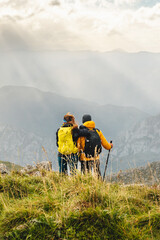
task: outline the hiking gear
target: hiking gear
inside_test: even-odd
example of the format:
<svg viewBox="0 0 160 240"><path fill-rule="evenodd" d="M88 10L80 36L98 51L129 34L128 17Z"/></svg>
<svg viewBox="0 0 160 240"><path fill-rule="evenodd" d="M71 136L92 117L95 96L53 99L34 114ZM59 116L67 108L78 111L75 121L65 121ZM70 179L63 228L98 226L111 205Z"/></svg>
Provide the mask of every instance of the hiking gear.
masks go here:
<svg viewBox="0 0 160 240"><path fill-rule="evenodd" d="M99 159L97 160L85 161L81 161L81 172L84 174L93 172L92 171L93 168L94 173L97 174L98 179L101 175L100 168L100 163Z"/></svg>
<svg viewBox="0 0 160 240"><path fill-rule="evenodd" d="M70 174L73 175L75 174L78 167L78 154L65 155L58 153L58 157L59 171L60 173L64 173L67 174L67 163L69 164Z"/></svg>
<svg viewBox="0 0 160 240"><path fill-rule="evenodd" d="M58 152L60 152L62 154L69 155L73 153L77 153L78 151L78 149L73 141L72 132L73 127L61 127L58 132Z"/></svg>
<svg viewBox="0 0 160 240"><path fill-rule="evenodd" d="M75 175L76 173L77 168L78 170L78 165L79 155L77 154L72 154L69 156L68 163L69 163L70 175Z"/></svg>
<svg viewBox="0 0 160 240"><path fill-rule="evenodd" d="M84 115L83 115L82 119L82 123L84 123L88 121L91 121L91 115L87 114L86 114Z"/></svg>
<svg viewBox="0 0 160 240"><path fill-rule="evenodd" d="M86 157L95 157L100 154L102 150L101 141L101 140L98 133L97 134L97 130L95 128L91 130L89 130L90 136L88 137L86 137L85 144L84 152L86 155Z"/></svg>
<svg viewBox="0 0 160 240"><path fill-rule="evenodd" d="M108 164L109 156L110 156L110 152L111 148L108 153L108 154L105 167L103 178L103 182L104 181L107 168ZM112 141L110 141L110 142L113 146Z"/></svg>
<svg viewBox="0 0 160 240"><path fill-rule="evenodd" d="M86 137L90 135L88 130L89 129L85 127L85 128L80 129L76 128L73 128L72 133L73 142L76 144L79 137L85 136ZM56 144L58 148L58 134L59 128L56 132ZM63 127L71 127L71 124L65 123L67 124L63 124Z"/></svg>
<svg viewBox="0 0 160 240"><path fill-rule="evenodd" d="M99 159L99 155L96 156L96 158L91 156L92 157L87 157L84 152L85 146L85 139L87 138L83 137L80 137L77 142L77 145L79 149L80 155L80 161L86 161L97 160ZM99 135L101 141L101 145L107 150L111 149L111 145L110 144L106 139L100 130L96 129L96 130ZM85 122L82 126L81 124L80 129L84 129L86 128L90 130L93 130L91 129L95 128L95 124L94 121L89 121Z"/></svg>
<svg viewBox="0 0 160 240"><path fill-rule="evenodd" d="M59 169L59 173L63 173L67 174L67 163L66 159L59 154L58 155L58 159Z"/></svg>

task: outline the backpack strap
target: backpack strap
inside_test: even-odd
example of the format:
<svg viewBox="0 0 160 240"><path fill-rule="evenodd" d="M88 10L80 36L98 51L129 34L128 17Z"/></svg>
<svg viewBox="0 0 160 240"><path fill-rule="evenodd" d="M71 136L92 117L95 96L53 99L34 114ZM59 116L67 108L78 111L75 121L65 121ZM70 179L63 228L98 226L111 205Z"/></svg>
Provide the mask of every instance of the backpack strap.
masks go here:
<svg viewBox="0 0 160 240"><path fill-rule="evenodd" d="M99 132L101 131L97 128L94 129Z"/></svg>

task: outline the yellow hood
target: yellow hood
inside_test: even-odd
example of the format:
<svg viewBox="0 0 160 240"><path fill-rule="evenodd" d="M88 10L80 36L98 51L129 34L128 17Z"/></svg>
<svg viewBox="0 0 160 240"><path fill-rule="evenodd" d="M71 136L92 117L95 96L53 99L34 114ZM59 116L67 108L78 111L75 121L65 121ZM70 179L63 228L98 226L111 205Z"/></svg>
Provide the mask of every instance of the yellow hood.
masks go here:
<svg viewBox="0 0 160 240"><path fill-rule="evenodd" d="M93 121L88 121L83 124L83 125L89 129L91 129L95 128L95 122Z"/></svg>

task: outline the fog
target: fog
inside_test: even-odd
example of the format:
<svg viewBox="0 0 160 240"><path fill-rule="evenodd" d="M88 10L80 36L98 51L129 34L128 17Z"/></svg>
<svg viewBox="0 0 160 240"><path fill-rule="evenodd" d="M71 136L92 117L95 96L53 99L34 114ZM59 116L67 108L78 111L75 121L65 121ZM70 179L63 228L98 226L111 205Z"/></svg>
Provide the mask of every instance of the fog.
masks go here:
<svg viewBox="0 0 160 240"><path fill-rule="evenodd" d="M0 87L7 85L28 86L34 87L44 91L53 92L66 97L78 98L97 103L102 105L109 104L121 106L132 106L152 114L156 114L160 113L160 103L159 94L160 84L159 77L160 73L159 69L160 61L160 54L150 53L137 53L111 52L106 53L90 52L79 52L55 51L49 52L14 51L10 52L1 53L0 58L1 63L0 68L1 76Z"/></svg>

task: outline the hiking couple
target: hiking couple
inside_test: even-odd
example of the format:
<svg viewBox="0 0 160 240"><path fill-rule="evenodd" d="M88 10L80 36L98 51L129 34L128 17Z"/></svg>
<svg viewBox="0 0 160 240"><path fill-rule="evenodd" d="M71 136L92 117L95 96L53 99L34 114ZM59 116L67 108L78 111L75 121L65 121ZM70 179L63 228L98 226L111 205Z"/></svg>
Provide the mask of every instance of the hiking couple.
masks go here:
<svg viewBox="0 0 160 240"><path fill-rule="evenodd" d="M96 173L98 177L101 176L100 169L100 164L99 155L102 150L102 145L105 149L109 150L113 147L113 143L108 143L102 133L99 129L95 128L95 122L91 118L90 114L85 114L82 118L82 124L79 128L76 122L73 114L67 113L64 117L63 121L63 125L57 130L56 135L56 139L58 150L58 156L59 172L67 174L67 164L69 165L70 173L71 175L75 174L78 167L78 159L81 163L81 172L85 174L87 172L91 172L92 170Z"/></svg>

